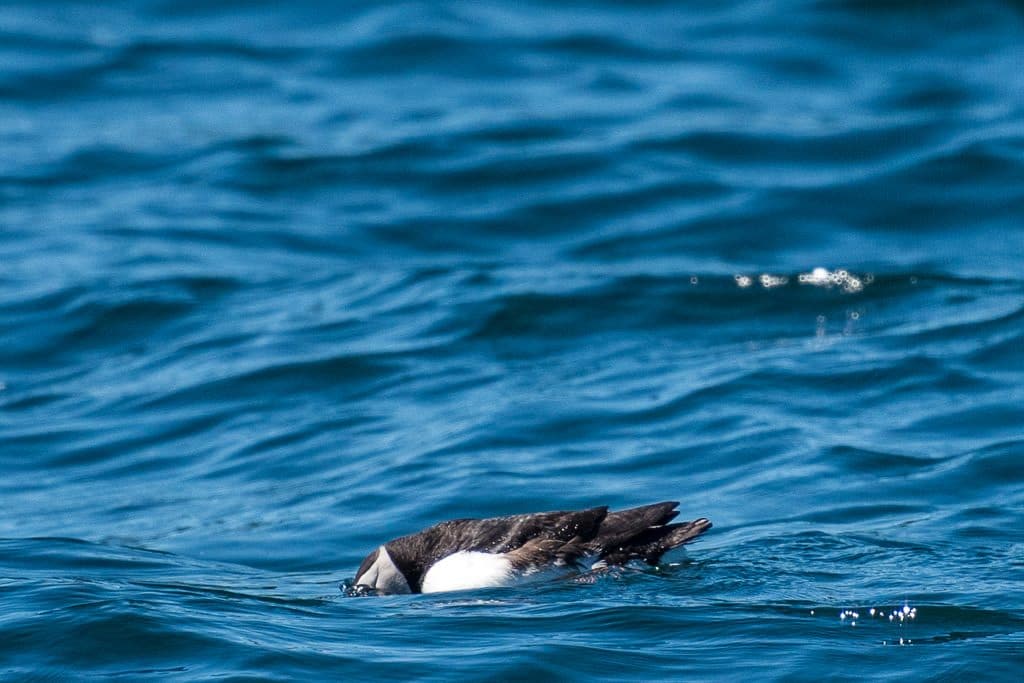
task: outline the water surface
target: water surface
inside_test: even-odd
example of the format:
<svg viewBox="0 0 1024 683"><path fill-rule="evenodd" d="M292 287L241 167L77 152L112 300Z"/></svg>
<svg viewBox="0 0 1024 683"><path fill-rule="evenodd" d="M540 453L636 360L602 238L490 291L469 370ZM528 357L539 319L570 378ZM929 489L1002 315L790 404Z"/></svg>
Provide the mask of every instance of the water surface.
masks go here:
<svg viewBox="0 0 1024 683"><path fill-rule="evenodd" d="M1024 20L1019 3L810 1L676 3L356 3L48 2L9 0L0 11L0 674L4 679L345 680L992 679L1016 677L1024 650L1024 118ZM338 588L378 543L444 519L598 505L625 506L680 499L683 517L709 516L716 528L660 570L622 572L597 581L447 595L349 599Z"/></svg>

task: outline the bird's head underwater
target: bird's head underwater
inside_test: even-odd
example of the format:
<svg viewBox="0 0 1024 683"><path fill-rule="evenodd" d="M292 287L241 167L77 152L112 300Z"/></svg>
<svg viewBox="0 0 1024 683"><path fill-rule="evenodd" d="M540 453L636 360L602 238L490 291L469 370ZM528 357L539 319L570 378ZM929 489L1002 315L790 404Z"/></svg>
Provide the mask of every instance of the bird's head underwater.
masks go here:
<svg viewBox="0 0 1024 683"><path fill-rule="evenodd" d="M419 532L396 538L381 545L363 560L353 580L343 585L342 590L351 596L433 593L515 586L544 580L554 576L567 577L610 566L624 566L631 562L642 562L656 567L664 554L693 540L712 527L705 517L686 522L671 522L678 514L678 502L667 501L612 512L605 505L579 510L530 513L490 518L464 518L441 522Z"/></svg>
<svg viewBox="0 0 1024 683"><path fill-rule="evenodd" d="M352 585L353 592L357 594L410 594L412 591L406 578L394 563L385 545L381 545L364 559L357 572Z"/></svg>

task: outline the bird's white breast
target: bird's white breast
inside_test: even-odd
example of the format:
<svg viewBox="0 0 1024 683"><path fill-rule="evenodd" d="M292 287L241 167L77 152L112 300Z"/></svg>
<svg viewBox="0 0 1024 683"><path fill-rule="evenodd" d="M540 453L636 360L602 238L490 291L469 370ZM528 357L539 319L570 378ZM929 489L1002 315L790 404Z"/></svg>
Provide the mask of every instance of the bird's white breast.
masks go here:
<svg viewBox="0 0 1024 683"><path fill-rule="evenodd" d="M516 582L516 574L511 563L504 555L470 551L461 551L448 556L440 560L428 569L422 581L422 593L431 593L475 589L510 585Z"/></svg>

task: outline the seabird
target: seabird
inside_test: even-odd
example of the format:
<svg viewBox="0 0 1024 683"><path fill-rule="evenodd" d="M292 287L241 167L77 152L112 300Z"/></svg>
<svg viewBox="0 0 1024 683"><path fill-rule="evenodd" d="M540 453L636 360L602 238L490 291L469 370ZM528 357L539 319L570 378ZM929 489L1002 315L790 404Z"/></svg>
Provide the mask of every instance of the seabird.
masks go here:
<svg viewBox="0 0 1024 683"><path fill-rule="evenodd" d="M420 532L395 539L380 546L364 559L352 583L357 592L384 594L430 593L512 585L525 581L625 564L636 559L656 566L663 554L692 540L712 527L711 521L705 518L669 524L678 514L678 502L663 502L614 512L603 506L583 510L534 513L483 519L460 519L442 522Z"/></svg>

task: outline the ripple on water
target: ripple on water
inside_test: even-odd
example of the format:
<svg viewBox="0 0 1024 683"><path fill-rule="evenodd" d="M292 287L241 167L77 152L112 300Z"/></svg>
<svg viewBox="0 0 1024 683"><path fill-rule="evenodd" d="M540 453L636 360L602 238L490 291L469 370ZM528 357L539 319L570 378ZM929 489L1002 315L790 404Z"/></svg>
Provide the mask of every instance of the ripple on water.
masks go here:
<svg viewBox="0 0 1024 683"><path fill-rule="evenodd" d="M553 678L674 680L767 677L1018 678L1022 611L1022 301L1020 12L1008 3L814 2L729 2L696 8L668 3L546 3L543 10L495 3L326 4L48 3L9 0L0 14L0 438L1 670L14 679L85 677L312 680ZM452 518L607 504L618 507L678 498L685 517L709 516L716 529L660 568L507 591L347 600L337 586L379 542Z"/></svg>

